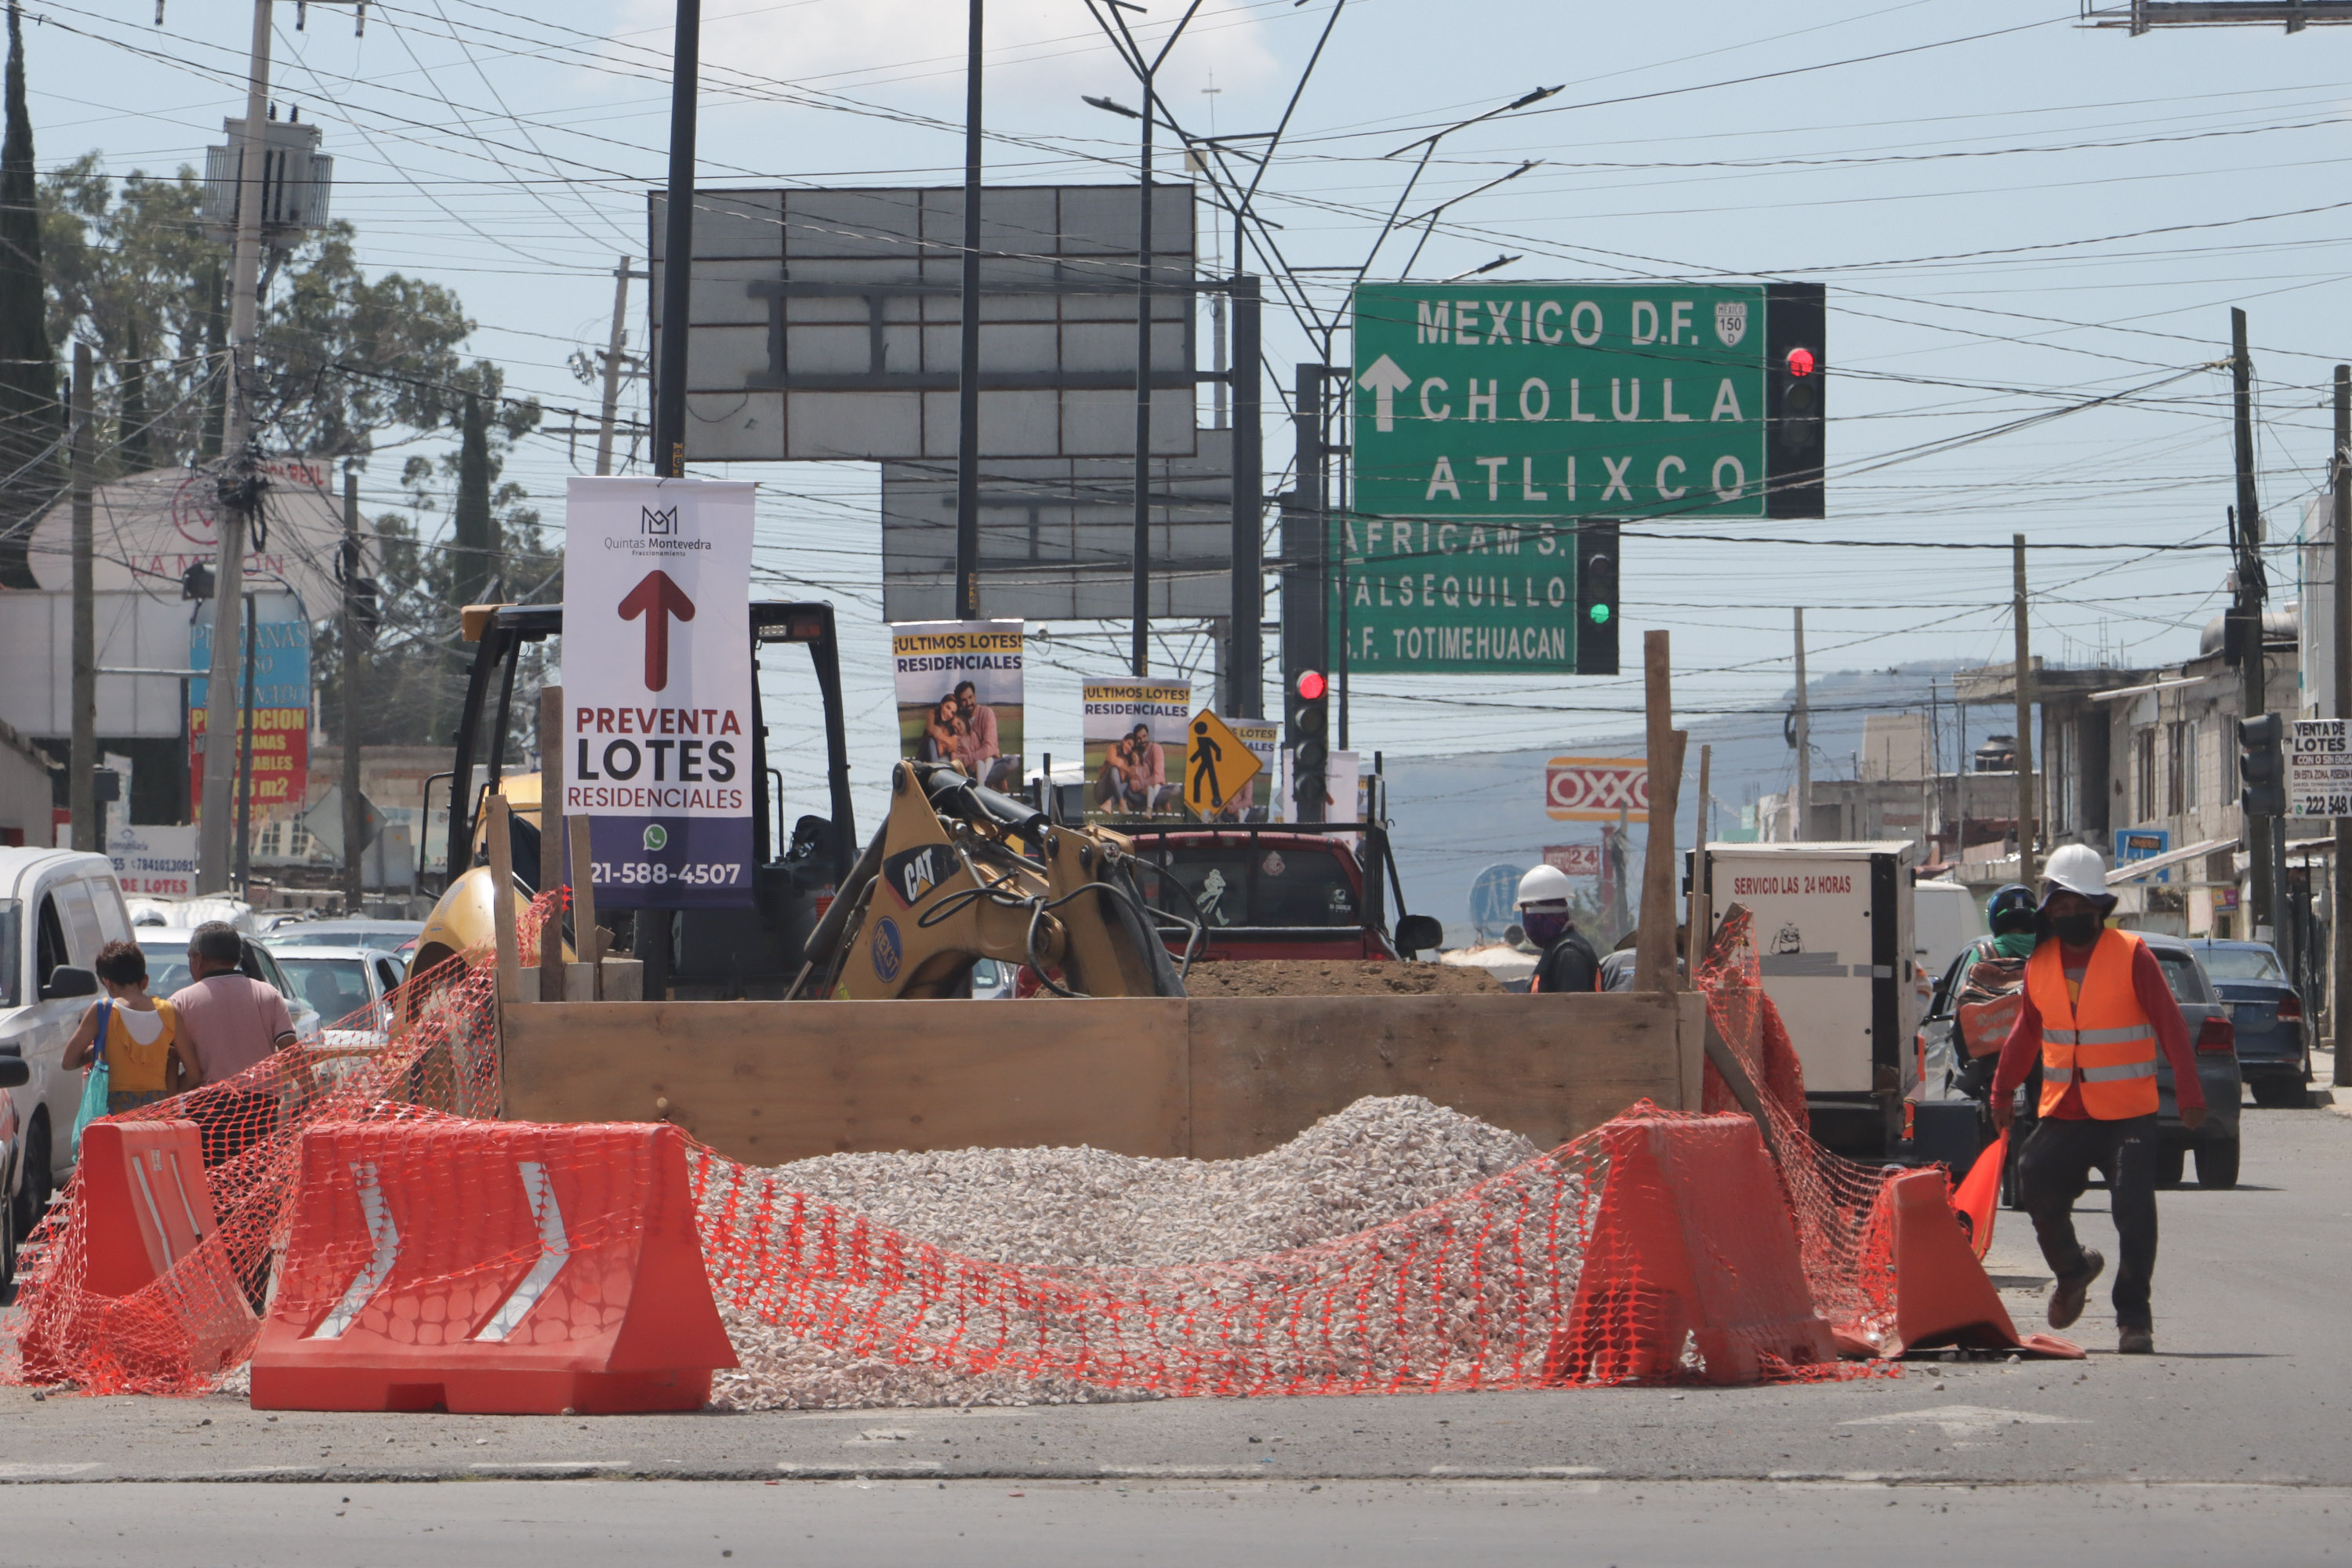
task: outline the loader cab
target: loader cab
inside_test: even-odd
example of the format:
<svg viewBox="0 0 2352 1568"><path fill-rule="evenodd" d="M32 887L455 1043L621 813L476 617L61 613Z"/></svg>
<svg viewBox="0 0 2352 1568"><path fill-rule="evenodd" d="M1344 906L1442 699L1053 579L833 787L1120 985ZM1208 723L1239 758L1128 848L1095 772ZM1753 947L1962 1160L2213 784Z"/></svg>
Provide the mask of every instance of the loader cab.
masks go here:
<svg viewBox="0 0 2352 1568"><path fill-rule="evenodd" d="M848 785L845 719L835 616L830 604L754 601L750 609L758 765L753 769L753 906L751 910L615 911L631 948L646 963L645 994L648 999L781 998L801 966L801 947L856 857L857 842ZM508 797L514 873L518 883L535 894L540 868L541 829L537 773L515 775L506 762L514 730L515 674L523 647L562 635L561 605L467 605L464 632L476 647L448 783L450 898L471 868L487 868L483 805L494 792ZM805 648L821 698L824 770L824 792L791 821L776 755L814 758L816 726L799 713L772 738L758 678L767 661L793 655L789 644ZM447 956L419 947L418 972Z"/></svg>

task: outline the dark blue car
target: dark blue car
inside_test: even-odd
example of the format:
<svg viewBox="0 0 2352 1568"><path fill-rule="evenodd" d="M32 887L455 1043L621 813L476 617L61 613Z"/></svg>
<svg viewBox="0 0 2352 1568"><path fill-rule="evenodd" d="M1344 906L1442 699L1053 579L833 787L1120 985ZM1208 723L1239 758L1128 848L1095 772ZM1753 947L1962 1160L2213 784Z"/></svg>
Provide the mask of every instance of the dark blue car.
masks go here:
<svg viewBox="0 0 2352 1568"><path fill-rule="evenodd" d="M2191 943L2219 995L2230 1007L2241 1070L2258 1104L2268 1107L2301 1107L2308 1103L2309 1049L2304 1005L2272 947L2263 942L2238 941L2201 941Z"/></svg>

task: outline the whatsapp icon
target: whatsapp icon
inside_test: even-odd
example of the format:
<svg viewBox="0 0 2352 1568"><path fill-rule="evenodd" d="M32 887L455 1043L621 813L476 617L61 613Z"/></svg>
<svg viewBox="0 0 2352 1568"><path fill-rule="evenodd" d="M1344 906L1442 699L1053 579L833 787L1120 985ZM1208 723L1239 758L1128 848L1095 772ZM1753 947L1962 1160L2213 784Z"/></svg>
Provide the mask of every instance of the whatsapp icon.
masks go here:
<svg viewBox="0 0 2352 1568"><path fill-rule="evenodd" d="M657 824L646 826L643 837L643 847L648 852L659 852L667 847L667 836L665 828Z"/></svg>

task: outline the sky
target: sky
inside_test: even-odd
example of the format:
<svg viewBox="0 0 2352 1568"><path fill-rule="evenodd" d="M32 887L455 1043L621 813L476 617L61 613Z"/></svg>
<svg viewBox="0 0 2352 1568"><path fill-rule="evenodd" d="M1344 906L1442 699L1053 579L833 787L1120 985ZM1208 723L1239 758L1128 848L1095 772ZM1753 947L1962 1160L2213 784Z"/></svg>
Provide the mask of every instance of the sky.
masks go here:
<svg viewBox="0 0 2352 1568"><path fill-rule="evenodd" d="M2076 8L2012 0L1954 4L1566 7L1508 0L1423 6L1385 0L1205 0L1162 67L1161 97L1192 132L1268 130L1298 99L1259 198L1294 268L1355 266L1411 174L1400 147L1543 86L1559 95L1445 137L1414 194L1415 213L1536 159L1528 173L1449 208L1412 273L1439 279L1508 254L1497 280L1803 278L1828 286L1829 515L1810 522L1662 524L1626 542L1622 620L1629 671L1645 630L1671 633L1677 709L1694 716L1751 710L1772 731L1791 683L1791 610L1803 607L1813 671L2010 658L2010 536L2029 538L2033 646L2047 659L2144 665L2186 657L2224 596L2223 510L2230 504L2229 308L2251 313L2260 490L2271 539L2284 548L2325 478L2331 367L2352 357L2352 196L2336 182L2352 143L2344 90L2352 31L2199 28L2139 37L2080 26ZM618 258L645 256L646 193L666 171L670 11L649 0L370 3L359 37L348 5L276 7L277 98L322 126L362 263L450 285L479 324L468 347L559 412L595 405L566 362L605 341ZM699 181L715 185L952 184L961 177L965 7L942 0L707 0ZM95 148L116 174L194 163L241 105L250 7L223 0L141 0L26 5L31 110L45 169ZM874 468L775 463L698 470L761 481L757 590L831 598L841 608L857 774L868 820L893 743ZM992 183L1093 183L1134 178L1134 125L1085 106L1082 95L1137 96L1080 0L992 5L986 78ZM1360 679L1349 714L1356 748L1404 756L1588 745L1638 723L1639 673L1620 678ZM1032 653L1029 749L1076 756L1080 677L1121 673L1125 629L1065 626ZM537 436L508 465L559 528L564 477L590 470L593 443ZM1319 352L1295 321L1269 308L1266 354L1278 366ZM396 456L364 474L369 506L398 505ZM1336 273L1303 273L1319 311L1341 310ZM817 787L806 755L780 757L789 793ZM1138 21L1148 44L1181 12L1157 0ZM1391 237L1371 276L1395 278L1411 249ZM630 342L643 346L644 285L630 299ZM1200 640L1176 635L1161 657L1200 660ZM1287 430L1268 419L1269 462L1287 457Z"/></svg>

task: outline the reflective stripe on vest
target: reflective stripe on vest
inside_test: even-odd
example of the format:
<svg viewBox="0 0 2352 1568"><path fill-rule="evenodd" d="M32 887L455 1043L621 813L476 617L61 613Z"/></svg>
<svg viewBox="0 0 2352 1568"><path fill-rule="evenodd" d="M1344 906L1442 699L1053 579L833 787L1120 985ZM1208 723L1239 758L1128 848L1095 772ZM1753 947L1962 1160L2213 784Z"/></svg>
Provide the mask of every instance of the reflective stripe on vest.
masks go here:
<svg viewBox="0 0 2352 1568"><path fill-rule="evenodd" d="M2071 1084L2078 1086L2084 1111L2096 1120L2116 1120L2156 1113L2158 1108L2156 1033L2137 997L2133 973L2142 942L2131 933L2109 930L2102 931L2084 969L2078 999L2069 997L2059 942L2044 941L2027 963L2025 988L2043 1021L2042 1115L2053 1113Z"/></svg>

